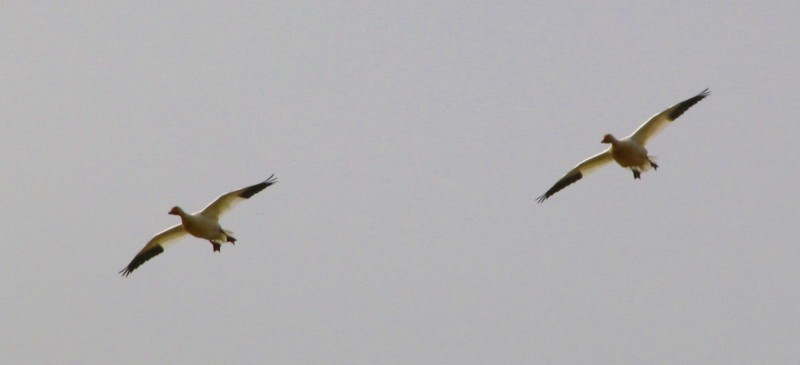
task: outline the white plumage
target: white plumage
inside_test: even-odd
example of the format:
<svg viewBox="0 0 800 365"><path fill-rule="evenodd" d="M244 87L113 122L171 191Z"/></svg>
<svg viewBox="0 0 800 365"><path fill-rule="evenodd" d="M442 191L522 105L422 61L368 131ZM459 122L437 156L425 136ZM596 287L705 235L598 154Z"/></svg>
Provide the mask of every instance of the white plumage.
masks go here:
<svg viewBox="0 0 800 365"><path fill-rule="evenodd" d="M235 203L249 198L277 181L273 175L266 180L258 184L243 188L221 195L202 210L193 214L186 213L180 207L176 206L171 209L169 214L178 215L181 219L181 224L173 226L155 235L121 272L122 276L127 276L146 261L163 252L166 245L170 244L187 233L196 237L208 240L212 245L214 251L219 252L222 243L228 243L235 244L236 239L232 236L232 232L223 229L219 222L220 215L231 208Z"/></svg>
<svg viewBox="0 0 800 365"><path fill-rule="evenodd" d="M635 179L639 179L641 173L652 168L656 170L659 166L652 161L652 157L648 155L645 146L649 139L662 130L670 122L676 119L691 107L710 94L708 88L697 95L679 103L653 116L629 136L621 140L616 139L612 134L606 134L601 142L610 144L609 148L581 162L568 172L546 192L536 199L540 204L562 189L579 180L585 175L613 160L621 166L632 170Z"/></svg>

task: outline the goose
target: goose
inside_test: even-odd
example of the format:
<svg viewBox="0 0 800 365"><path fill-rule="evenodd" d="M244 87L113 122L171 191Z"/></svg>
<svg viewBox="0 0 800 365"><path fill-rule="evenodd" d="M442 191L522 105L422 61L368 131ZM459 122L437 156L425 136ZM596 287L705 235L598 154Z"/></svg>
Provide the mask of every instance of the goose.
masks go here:
<svg viewBox="0 0 800 365"><path fill-rule="evenodd" d="M690 108L710 94L709 89L707 88L697 95L676 104L653 116L630 135L620 140L610 134L606 134L601 142L610 145L606 150L586 159L575 166L570 170L548 190L542 195L537 198L538 203L542 203L554 194L579 180L585 175L605 165L613 160L621 166L632 170L634 179L640 179L641 172L651 169L656 170L659 166L651 160L653 156L649 156L645 146L649 139L659 132L671 122L679 117Z"/></svg>
<svg viewBox="0 0 800 365"><path fill-rule="evenodd" d="M220 252L221 243L230 243L235 245L236 239L232 236L232 232L223 229L219 223L219 216L231 208L235 203L249 198L277 182L273 174L263 182L226 193L221 195L199 212L190 215L178 206L173 207L168 214L180 216L181 223L173 226L155 235L139 252L126 267L119 272L122 276L126 277L145 262L162 253L166 245L171 244L187 233L198 238L208 240L211 244L214 252Z"/></svg>

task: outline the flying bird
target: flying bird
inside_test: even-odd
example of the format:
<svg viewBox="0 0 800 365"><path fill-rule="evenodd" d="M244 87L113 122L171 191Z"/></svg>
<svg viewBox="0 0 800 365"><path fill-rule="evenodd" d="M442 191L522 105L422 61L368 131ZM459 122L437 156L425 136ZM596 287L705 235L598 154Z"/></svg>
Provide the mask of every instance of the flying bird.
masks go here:
<svg viewBox="0 0 800 365"><path fill-rule="evenodd" d="M581 162L568 172L541 196L536 199L540 204L559 191L581 179L586 174L612 161L616 161L622 167L632 169L634 179L640 179L640 173L652 169L657 170L658 166L647 153L645 146L649 139L662 130L666 125L679 117L691 107L709 95L709 89L707 88L695 96L681 102L653 116L630 135L620 140L609 134L605 135L601 143L610 144L609 148Z"/></svg>
<svg viewBox="0 0 800 365"><path fill-rule="evenodd" d="M219 252L222 243L228 243L235 244L236 240L230 231L224 230L219 223L219 216L240 201L249 198L277 182L273 174L263 182L221 195L202 210L193 214L188 214L177 206L173 207L168 214L180 216L181 223L171 227L155 235L133 259L125 268L120 271L123 276L127 276L144 263L163 252L166 245L170 244L187 233L199 238L208 240L211 244L214 252Z"/></svg>

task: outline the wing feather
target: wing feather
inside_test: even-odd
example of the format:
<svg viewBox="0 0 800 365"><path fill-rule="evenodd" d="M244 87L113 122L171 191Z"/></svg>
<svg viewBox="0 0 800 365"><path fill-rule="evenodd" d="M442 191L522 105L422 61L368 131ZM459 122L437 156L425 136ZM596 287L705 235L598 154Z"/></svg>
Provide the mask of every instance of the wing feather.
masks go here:
<svg viewBox="0 0 800 365"><path fill-rule="evenodd" d="M672 106L661 112L653 116L646 122L641 125L629 138L638 142L643 145L653 136L662 130L668 123L673 121L679 117L690 108L709 95L711 91L707 88L697 95Z"/></svg>
<svg viewBox="0 0 800 365"><path fill-rule="evenodd" d="M277 180L273 173L269 178L262 182L254 185L243 188L221 195L203 209L200 213L205 216L218 219L220 215L232 207L236 203L244 199L247 199L268 187L277 182Z"/></svg>
<svg viewBox="0 0 800 365"><path fill-rule="evenodd" d="M612 160L610 150L606 150L579 163L554 184L547 192L537 198L537 203L542 203L551 196L568 186L578 181L585 175L604 165Z"/></svg>
<svg viewBox="0 0 800 365"><path fill-rule="evenodd" d="M126 267L119 272L121 275L126 277L137 268L147 261L163 252L165 245L173 242L185 234L186 232L181 224L178 224L167 229L155 235L140 251Z"/></svg>

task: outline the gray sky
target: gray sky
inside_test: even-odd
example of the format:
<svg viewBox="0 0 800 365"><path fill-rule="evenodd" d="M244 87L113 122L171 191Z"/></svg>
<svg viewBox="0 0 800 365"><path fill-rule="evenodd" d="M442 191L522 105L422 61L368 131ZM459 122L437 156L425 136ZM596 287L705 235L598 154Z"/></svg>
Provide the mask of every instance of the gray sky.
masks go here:
<svg viewBox="0 0 800 365"><path fill-rule="evenodd" d="M800 359L800 227L793 224L799 215L796 101L800 99L798 3L664 1L659 4L498 1L307 2L260 4L141 2L5 3L0 14L0 146L5 243L0 259L0 362L79 364L190 363L363 364L626 364L797 363ZM713 92L647 145L662 167L634 182L629 171L611 165L565 189L540 206L534 200L575 164L605 147L599 143L605 132L625 136L650 116L708 87ZM274 172L280 181L223 217L222 224L240 240L217 255L204 240L186 238L124 279L117 274L152 235L178 221L165 213L174 205L197 211L220 193L261 181Z"/></svg>

